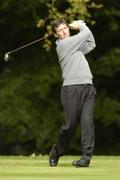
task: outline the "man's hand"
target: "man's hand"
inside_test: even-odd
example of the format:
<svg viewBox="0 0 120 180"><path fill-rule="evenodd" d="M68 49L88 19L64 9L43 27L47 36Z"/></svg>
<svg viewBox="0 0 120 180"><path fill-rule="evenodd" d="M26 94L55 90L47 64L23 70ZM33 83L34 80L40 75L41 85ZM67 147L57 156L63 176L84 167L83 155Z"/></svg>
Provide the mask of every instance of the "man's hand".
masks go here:
<svg viewBox="0 0 120 180"><path fill-rule="evenodd" d="M69 23L70 28L77 30L81 29L80 28L80 26L85 25L84 21L80 20L76 20L78 21L73 21L70 25Z"/></svg>
<svg viewBox="0 0 120 180"><path fill-rule="evenodd" d="M79 21L74 21L70 24L69 25L71 29L79 30L80 26L81 25L77 22Z"/></svg>

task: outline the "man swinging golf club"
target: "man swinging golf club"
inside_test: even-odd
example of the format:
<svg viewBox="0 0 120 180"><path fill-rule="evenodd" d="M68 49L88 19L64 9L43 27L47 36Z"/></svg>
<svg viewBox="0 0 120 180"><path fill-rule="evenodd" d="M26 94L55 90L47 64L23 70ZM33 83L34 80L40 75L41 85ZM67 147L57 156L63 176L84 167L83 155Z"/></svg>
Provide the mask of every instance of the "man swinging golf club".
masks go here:
<svg viewBox="0 0 120 180"><path fill-rule="evenodd" d="M59 61L62 71L63 85L61 91L61 102L63 106L64 112L64 122L59 131L58 136L54 145L53 146L49 156L49 162L50 166L57 166L60 156L63 156L68 148L71 139L74 134L77 127L80 123L81 131L81 152L82 150L81 158L72 162L72 165L78 167L88 167L93 154L95 137L94 134L94 123L93 121L94 107L96 91L93 85L93 78L90 70L89 65L85 57L86 53L87 54L95 48L95 41L92 33L90 30L82 20L78 20L68 25L65 21L61 19L56 19L52 24L52 28L54 35L57 39L56 44L57 45L56 49ZM80 31L75 35L70 37L70 28Z"/></svg>

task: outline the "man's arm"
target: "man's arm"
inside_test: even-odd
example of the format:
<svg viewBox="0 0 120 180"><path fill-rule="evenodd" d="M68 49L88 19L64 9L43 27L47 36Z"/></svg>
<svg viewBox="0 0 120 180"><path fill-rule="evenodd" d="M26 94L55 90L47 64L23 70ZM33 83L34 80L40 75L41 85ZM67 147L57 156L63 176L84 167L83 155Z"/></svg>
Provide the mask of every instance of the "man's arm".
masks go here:
<svg viewBox="0 0 120 180"><path fill-rule="evenodd" d="M92 34L91 32L91 34L87 40L80 49L81 53L82 51L84 55L85 53L85 55L92 51L96 46L94 38Z"/></svg>
<svg viewBox="0 0 120 180"><path fill-rule="evenodd" d="M74 29L80 30L80 32L84 30L86 29L84 28L88 28L90 32L89 36L85 42L81 45L80 50L81 51L85 54L88 54L90 52L96 47L95 40L91 31L90 30L82 20L77 20L79 21L74 21L74 22L70 24L70 27Z"/></svg>

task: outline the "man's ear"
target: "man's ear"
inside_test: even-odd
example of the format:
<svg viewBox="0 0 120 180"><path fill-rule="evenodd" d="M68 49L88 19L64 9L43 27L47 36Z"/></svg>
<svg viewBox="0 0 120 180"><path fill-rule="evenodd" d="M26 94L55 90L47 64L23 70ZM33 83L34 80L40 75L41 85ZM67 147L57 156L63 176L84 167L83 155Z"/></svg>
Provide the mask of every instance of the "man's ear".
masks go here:
<svg viewBox="0 0 120 180"><path fill-rule="evenodd" d="M57 34L55 33L53 33L54 37L57 38Z"/></svg>

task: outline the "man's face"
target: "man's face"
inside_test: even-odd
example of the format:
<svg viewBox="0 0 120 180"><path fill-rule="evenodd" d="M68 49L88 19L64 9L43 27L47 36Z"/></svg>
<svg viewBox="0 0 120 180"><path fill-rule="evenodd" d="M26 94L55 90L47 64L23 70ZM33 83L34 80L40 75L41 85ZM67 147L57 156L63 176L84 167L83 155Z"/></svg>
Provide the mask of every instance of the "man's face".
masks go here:
<svg viewBox="0 0 120 180"><path fill-rule="evenodd" d="M66 24L62 23L64 24L60 24L56 29L56 31L55 36L59 39L63 39L69 37L70 37L70 33L69 28Z"/></svg>

